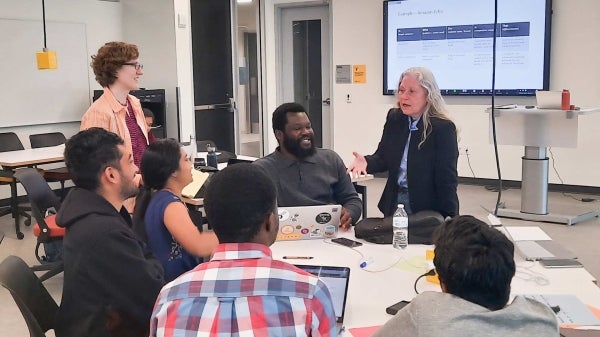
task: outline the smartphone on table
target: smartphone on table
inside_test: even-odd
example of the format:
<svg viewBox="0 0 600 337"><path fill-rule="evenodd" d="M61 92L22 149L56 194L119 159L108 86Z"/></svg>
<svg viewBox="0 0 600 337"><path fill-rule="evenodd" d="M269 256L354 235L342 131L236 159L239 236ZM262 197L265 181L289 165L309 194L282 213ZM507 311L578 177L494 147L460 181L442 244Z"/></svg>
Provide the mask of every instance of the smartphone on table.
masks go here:
<svg viewBox="0 0 600 337"><path fill-rule="evenodd" d="M390 306L386 308L386 313L391 314L389 315L394 315L400 310L410 303L410 301L403 300Z"/></svg>
<svg viewBox="0 0 600 337"><path fill-rule="evenodd" d="M331 239L332 242L345 246L353 248L354 247L358 247L364 245L360 242L356 241L341 237L342 238L337 238Z"/></svg>

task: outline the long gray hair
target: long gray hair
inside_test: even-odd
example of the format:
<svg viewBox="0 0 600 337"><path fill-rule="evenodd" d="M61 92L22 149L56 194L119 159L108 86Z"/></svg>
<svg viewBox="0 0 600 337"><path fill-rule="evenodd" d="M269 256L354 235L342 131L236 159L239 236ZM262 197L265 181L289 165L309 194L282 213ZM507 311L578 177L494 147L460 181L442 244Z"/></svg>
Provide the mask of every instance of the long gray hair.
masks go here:
<svg viewBox="0 0 600 337"><path fill-rule="evenodd" d="M424 129L422 134L422 138L419 144L419 149L431 132L431 127L430 118L433 117L448 120L450 119L446 105L441 95L440 90L433 74L429 69L422 67L412 67L407 69L401 74L398 86L399 87L404 77L410 75L417 79L419 83L427 92L427 106L422 116Z"/></svg>

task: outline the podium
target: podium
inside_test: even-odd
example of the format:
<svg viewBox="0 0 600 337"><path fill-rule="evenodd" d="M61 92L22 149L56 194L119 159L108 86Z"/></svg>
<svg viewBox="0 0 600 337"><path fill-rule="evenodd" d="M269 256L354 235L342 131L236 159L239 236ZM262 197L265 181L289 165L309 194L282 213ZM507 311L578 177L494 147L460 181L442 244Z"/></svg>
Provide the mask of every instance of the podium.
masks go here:
<svg viewBox="0 0 600 337"><path fill-rule="evenodd" d="M522 175L521 206L520 210L504 208L498 210L498 216L533 221L540 221L572 225L599 216L600 212L594 211L576 215L557 214L548 212L548 178L549 160L547 156L547 147L564 147L573 148L577 147L578 117L582 115L600 112L600 108L573 110L563 110L528 108L518 106L510 109L495 108L497 143L503 145L519 145L524 146L524 155L522 159ZM490 142L492 142L492 115L490 114ZM490 113L491 108L487 108L486 112Z"/></svg>

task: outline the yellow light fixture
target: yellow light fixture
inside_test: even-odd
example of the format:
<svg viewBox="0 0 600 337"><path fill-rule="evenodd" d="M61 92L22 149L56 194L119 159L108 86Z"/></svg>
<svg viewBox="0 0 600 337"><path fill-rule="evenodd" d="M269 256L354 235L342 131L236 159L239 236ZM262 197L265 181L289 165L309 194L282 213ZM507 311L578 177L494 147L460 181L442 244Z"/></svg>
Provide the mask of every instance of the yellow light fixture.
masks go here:
<svg viewBox="0 0 600 337"><path fill-rule="evenodd" d="M38 69L57 69L58 64L57 63L57 56L55 51L48 51L46 43L46 33L45 10L45 0L42 0L43 27L44 42L44 46L43 51L36 53L36 56Z"/></svg>

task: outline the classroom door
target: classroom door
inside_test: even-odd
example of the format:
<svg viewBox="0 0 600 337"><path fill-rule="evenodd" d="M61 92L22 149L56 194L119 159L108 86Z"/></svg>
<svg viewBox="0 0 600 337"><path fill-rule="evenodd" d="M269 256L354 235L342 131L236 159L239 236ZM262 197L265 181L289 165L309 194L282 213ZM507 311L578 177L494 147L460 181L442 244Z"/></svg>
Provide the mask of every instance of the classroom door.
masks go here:
<svg viewBox="0 0 600 337"><path fill-rule="evenodd" d="M330 78L329 5L319 6L282 8L281 13L280 41L281 49L279 54L281 67L280 80L281 86L280 103L294 101L301 104L307 109L315 134L315 147L332 148L332 117L330 113Z"/></svg>
<svg viewBox="0 0 600 337"><path fill-rule="evenodd" d="M194 0L190 2L192 34L192 52L195 116L196 140L211 140L215 142L219 149L237 153L238 143L236 101L234 85L234 81L237 77L233 74L234 64L234 47L232 43L232 9L230 0ZM201 151L206 149L197 149Z"/></svg>

